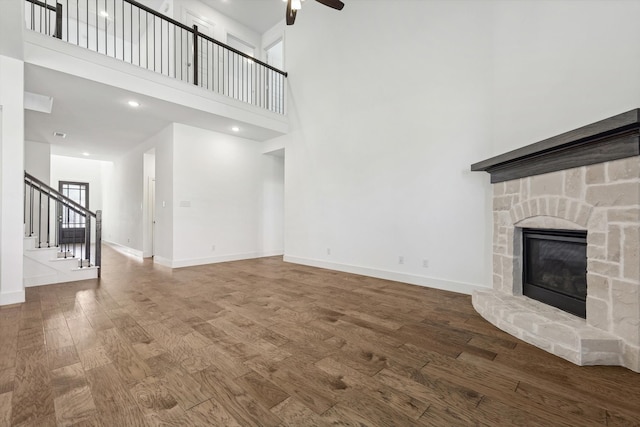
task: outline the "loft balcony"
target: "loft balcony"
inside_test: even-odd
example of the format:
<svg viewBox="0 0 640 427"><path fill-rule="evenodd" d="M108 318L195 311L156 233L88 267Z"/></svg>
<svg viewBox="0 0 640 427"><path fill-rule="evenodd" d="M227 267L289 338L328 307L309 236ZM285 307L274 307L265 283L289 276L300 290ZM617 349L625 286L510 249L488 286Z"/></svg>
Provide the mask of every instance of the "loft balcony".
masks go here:
<svg viewBox="0 0 640 427"><path fill-rule="evenodd" d="M256 108L270 114L284 118L286 112L285 91L287 73L198 31L197 24L190 27L133 0L63 0L53 1L25 0L25 14L26 28L51 39L55 38L65 42L170 78L183 83L180 89L194 93L183 84L235 101L231 105L245 105L249 108Z"/></svg>

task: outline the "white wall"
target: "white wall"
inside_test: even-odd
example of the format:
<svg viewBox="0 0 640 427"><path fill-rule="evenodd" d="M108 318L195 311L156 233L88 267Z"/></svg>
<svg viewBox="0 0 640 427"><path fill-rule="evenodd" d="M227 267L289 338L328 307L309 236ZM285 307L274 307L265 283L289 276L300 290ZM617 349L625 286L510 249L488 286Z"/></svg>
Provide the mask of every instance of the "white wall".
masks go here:
<svg viewBox="0 0 640 427"><path fill-rule="evenodd" d="M154 144L155 152L155 177L156 181L155 214L156 219L154 239L154 250L155 260L166 265L170 265L174 253L173 246L174 210L172 201L174 197L174 182L173 151L174 123L158 134Z"/></svg>
<svg viewBox="0 0 640 427"><path fill-rule="evenodd" d="M23 47L22 32L24 25L24 6L23 2L9 1L2 1L2 13L0 13L0 55L3 55L19 59L23 59Z"/></svg>
<svg viewBox="0 0 640 427"><path fill-rule="evenodd" d="M104 211L104 225L103 240L120 246L123 250L139 257L143 257L145 216L143 211L146 181L144 163L144 154L151 149L156 149L157 162L154 172L156 176L156 189L157 199L161 196L166 198L167 194L171 194L172 174L171 151L174 125L170 125L155 135L140 144L113 162L113 167L107 184L105 188L106 196L106 205ZM158 255L171 258L170 242L172 218L166 216L166 210L158 212L157 222L157 229L161 230L157 236L159 250Z"/></svg>
<svg viewBox="0 0 640 427"><path fill-rule="evenodd" d="M89 211L104 210L103 188L103 184L105 180L104 176L110 168L111 162L56 155L51 155L50 178L50 186L58 190L60 181L83 182L89 184Z"/></svg>
<svg viewBox="0 0 640 427"><path fill-rule="evenodd" d="M283 18L283 20L270 29L265 32L262 36L262 45L263 59L266 63L266 50L271 47L279 41L282 41L284 44L285 23ZM279 65L274 65L286 71L286 63L284 57L280 58L276 58L283 64ZM284 54L284 52L280 52L278 53Z"/></svg>
<svg viewBox="0 0 640 427"><path fill-rule="evenodd" d="M174 123L138 146L115 162L109 182L105 214L106 240L137 256L149 255L148 248L143 252L145 235L143 231L148 221L144 213L145 198L148 194L144 188L154 168L156 182L155 213L155 261L166 266L178 267L283 253L283 158L262 154L260 143L232 136ZM155 153L155 167L150 167L150 152Z"/></svg>
<svg viewBox="0 0 640 427"><path fill-rule="evenodd" d="M281 253L281 225L277 220L277 185L279 160L261 153L260 144L253 141L175 123L174 146L174 192L173 196L174 222L173 239L174 243L173 266L181 266L248 258Z"/></svg>
<svg viewBox="0 0 640 427"><path fill-rule="evenodd" d="M51 146L47 143L43 143L32 141L25 141L25 151L24 155L25 171L47 184L50 182L50 166Z"/></svg>
<svg viewBox="0 0 640 427"><path fill-rule="evenodd" d="M340 14L307 1L304 11L315 19L286 29L285 52L289 77L289 110L293 132L276 140L286 146L285 260L462 291L491 284L491 226L488 174L467 172L471 163L640 106L640 56L631 41L640 39L640 31L635 22L640 14L638 1L454 1L352 1Z"/></svg>
<svg viewBox="0 0 640 427"><path fill-rule="evenodd" d="M495 62L492 96L495 105L492 120L494 131L492 151L487 157L520 147L632 109L640 107L640 49L633 44L640 39L640 27L637 20L640 15L640 1L530 1L499 2L495 10L493 42Z"/></svg>
<svg viewBox="0 0 640 427"><path fill-rule="evenodd" d="M189 11L197 17L206 19L206 22L213 25L213 37L221 42L226 43L228 34L244 41L258 49L261 47L261 36L256 32L221 13L196 0L174 0L174 18L182 22L186 23L186 12ZM257 51L255 56L260 57Z"/></svg>
<svg viewBox="0 0 640 427"><path fill-rule="evenodd" d="M261 222L260 227L261 243L260 252L264 255L282 255L284 252L284 164L285 160L283 152L275 155L265 154L261 155L262 173L262 196L260 200L261 204Z"/></svg>
<svg viewBox="0 0 640 427"><path fill-rule="evenodd" d="M314 18L287 28L285 50L289 80L289 110L293 131L283 138L286 147L285 214L285 260L391 278L413 283L469 291L473 285L488 285L490 269L485 258L488 220L483 206L488 185L482 176L469 173L469 165L479 159L489 141L490 32L487 26L491 10L475 2L353 1L340 13L313 2L305 2L305 15Z"/></svg>

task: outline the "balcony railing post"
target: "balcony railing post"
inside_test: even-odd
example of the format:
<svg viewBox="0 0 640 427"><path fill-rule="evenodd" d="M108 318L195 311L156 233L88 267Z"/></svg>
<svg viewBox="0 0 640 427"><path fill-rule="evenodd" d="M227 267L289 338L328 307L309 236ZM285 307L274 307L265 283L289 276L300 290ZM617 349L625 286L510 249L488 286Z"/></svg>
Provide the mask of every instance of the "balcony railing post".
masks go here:
<svg viewBox="0 0 640 427"><path fill-rule="evenodd" d="M63 17L62 4L58 3L56 5L56 11L55 9L56 15L55 14L56 19L55 34L54 36L59 39L62 39L62 21Z"/></svg>
<svg viewBox="0 0 640 427"><path fill-rule="evenodd" d="M98 277L102 276L101 275L101 245L102 223L102 211L97 209L96 214L96 230L95 253L95 264L98 269Z"/></svg>
<svg viewBox="0 0 640 427"><path fill-rule="evenodd" d="M197 25L193 25L193 56L194 54L193 61L193 79L194 85L198 86L198 65L199 67L198 60L198 29Z"/></svg>

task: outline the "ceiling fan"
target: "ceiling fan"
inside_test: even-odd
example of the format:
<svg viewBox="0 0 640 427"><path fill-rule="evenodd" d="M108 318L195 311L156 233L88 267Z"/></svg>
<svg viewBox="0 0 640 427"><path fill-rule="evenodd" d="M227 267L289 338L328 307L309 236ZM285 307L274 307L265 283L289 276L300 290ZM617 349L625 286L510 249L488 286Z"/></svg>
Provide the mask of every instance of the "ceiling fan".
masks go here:
<svg viewBox="0 0 640 427"><path fill-rule="evenodd" d="M295 21L298 10L300 10L302 6L301 4L301 0L287 0L286 21L286 25L293 25ZM322 4L337 10L342 10L344 6L343 2L339 0L315 0Z"/></svg>

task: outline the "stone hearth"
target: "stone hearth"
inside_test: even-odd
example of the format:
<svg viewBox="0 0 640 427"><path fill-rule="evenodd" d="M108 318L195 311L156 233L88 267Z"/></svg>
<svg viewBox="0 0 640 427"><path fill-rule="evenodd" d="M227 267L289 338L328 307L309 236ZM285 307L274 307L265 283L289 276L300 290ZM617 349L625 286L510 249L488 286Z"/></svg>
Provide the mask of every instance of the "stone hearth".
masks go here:
<svg viewBox="0 0 640 427"><path fill-rule="evenodd" d="M640 373L640 166L639 109L629 112L474 165L471 170L485 170L492 174L493 190L493 289L473 293L473 306L484 318L510 334L579 365L621 365ZM585 320L522 295L522 228L587 230L587 315ZM579 154L585 151L592 153L586 157Z"/></svg>

